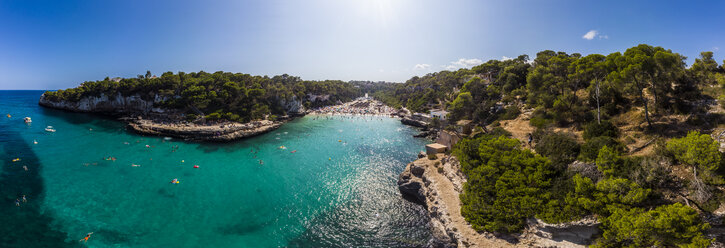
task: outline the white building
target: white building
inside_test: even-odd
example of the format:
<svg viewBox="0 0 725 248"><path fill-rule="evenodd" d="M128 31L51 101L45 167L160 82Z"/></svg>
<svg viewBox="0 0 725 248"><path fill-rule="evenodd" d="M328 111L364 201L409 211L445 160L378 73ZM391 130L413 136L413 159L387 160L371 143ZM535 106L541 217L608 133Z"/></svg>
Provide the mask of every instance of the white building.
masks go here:
<svg viewBox="0 0 725 248"><path fill-rule="evenodd" d="M433 118L437 117L438 119L442 120L446 120L446 116L448 115L448 112L444 110L431 110L430 112L430 116Z"/></svg>

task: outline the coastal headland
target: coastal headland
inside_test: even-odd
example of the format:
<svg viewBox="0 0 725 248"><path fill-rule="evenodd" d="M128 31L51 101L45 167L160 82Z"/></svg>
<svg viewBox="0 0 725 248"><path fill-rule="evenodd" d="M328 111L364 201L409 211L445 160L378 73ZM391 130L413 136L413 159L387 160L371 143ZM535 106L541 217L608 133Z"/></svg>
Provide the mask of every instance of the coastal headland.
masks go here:
<svg viewBox="0 0 725 248"><path fill-rule="evenodd" d="M317 108L309 111L302 106L292 106L288 105L290 110L294 110L293 115L270 119L253 120L245 123L225 120L206 120L202 118L195 120L187 120L178 110L157 107L156 104L166 99L155 97L151 100L146 100L138 96L125 97L121 96L109 97L105 95L83 98L79 101L53 101L48 99L44 93L39 100L39 105L51 108L75 112L96 113L117 116L119 120L126 122L129 129L140 134L180 138L185 140L219 142L227 142L263 134L275 130L288 121L307 114L337 115L391 116L399 112L398 111L376 100L365 98L361 98L336 105Z"/></svg>
<svg viewBox="0 0 725 248"><path fill-rule="evenodd" d="M516 235L497 234L477 231L469 224L461 214L461 204L459 197L462 192L466 179L460 169L460 164L455 156L451 156L440 153L431 159L423 154L419 155L419 159L409 163L399 177L398 183L401 193L409 199L425 206L431 219L430 227L434 237L429 246L434 247L570 247L585 247L590 244L599 232L598 228L599 224L595 218L587 218L574 222L555 225L545 223L534 218L529 220L529 227L520 234Z"/></svg>

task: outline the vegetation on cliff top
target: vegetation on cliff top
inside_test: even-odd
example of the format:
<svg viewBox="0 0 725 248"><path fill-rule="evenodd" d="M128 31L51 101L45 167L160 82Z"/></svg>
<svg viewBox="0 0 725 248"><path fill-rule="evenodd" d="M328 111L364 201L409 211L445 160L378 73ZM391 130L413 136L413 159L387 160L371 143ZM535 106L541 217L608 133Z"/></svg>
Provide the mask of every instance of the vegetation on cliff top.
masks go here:
<svg viewBox="0 0 725 248"><path fill-rule="evenodd" d="M643 44L607 55L594 54L586 56L542 50L531 62L526 55L507 61L492 60L481 65L453 72L443 71L412 79L398 87L393 95L404 106L418 112L438 107L450 111L449 123L468 118L479 126L497 126L498 121L514 119L528 109L525 118L534 129L532 149L538 156L521 147L518 141L495 134L483 134L465 139L456 145L453 153L460 159L462 171L469 179L461 196L463 216L478 230L496 232L519 232L525 227L526 219L536 217L550 223L568 222L590 215L596 216L602 223L603 236L595 243L596 247L670 247L674 246L705 247L712 242L703 234L709 227L699 213L709 214L723 204L723 153L719 151L720 144L709 135L697 132L723 128L725 116L708 110L721 107L711 104L715 98L725 99L725 70L714 61L712 52L703 52L690 68L685 66L685 57L666 49ZM655 147L644 152L634 153L647 146Z"/></svg>
<svg viewBox="0 0 725 248"><path fill-rule="evenodd" d="M674 246L707 247L711 241L705 238L703 232L709 228L695 210L679 203L663 203L657 196L663 192L662 185L666 184L667 175L654 170L650 163L654 157L642 158L621 156L616 150L603 145L596 159L596 173L585 173L573 168L553 166L547 158L520 147L519 140L486 134L463 140L456 145L453 153L460 159L462 171L468 179L460 196L462 204L461 213L475 230L508 233L521 231L526 225L526 219L537 217L549 223L569 222L591 214L597 216L602 223L603 236L596 243L596 247L669 247ZM672 148L672 156L683 159L694 159L690 163L700 166L702 173L720 179L714 174L720 163L710 158L723 155L709 147L713 140L694 132L689 137L668 142L667 147L677 147L681 145L692 148L681 150ZM708 156L691 156L695 153Z"/></svg>
<svg viewBox="0 0 725 248"><path fill-rule="evenodd" d="M293 76L283 75L271 77L263 76L253 76L248 74L224 72L209 73L201 71L189 73L180 72L175 74L171 72L164 73L159 77L155 77L149 72L136 78L126 78L118 80L106 79L98 81L83 82L79 87L55 91L49 91L45 93L47 100L54 101L78 101L84 97L104 95L113 97L119 94L123 96L138 95L147 100L151 100L158 96L166 99L158 105L162 107L181 110L189 116L195 117L198 113L194 109L202 111L207 119L225 119L244 122L256 119L262 119L267 115L287 115L284 104L293 101L298 101L306 107L311 107L334 104L340 101L349 101L362 94L361 89L350 83L339 81L305 81ZM322 101L309 101L307 94L318 95L329 95L329 99Z"/></svg>
<svg viewBox="0 0 725 248"><path fill-rule="evenodd" d="M700 100L717 98L725 94L720 88L725 82L725 70L714 61L712 52L703 52L690 68L686 68L685 57L665 48L642 44L620 52L615 52L608 55L593 54L585 56L578 53L557 52L549 50L539 52L532 61L526 54L510 60L492 60L469 69L436 72L420 77L413 77L403 84L395 85L394 89L376 93L376 97L389 104L402 106L416 112L423 112L435 108L448 109L452 120L469 119L481 125L487 125L498 119L511 119L506 113L519 108L505 108L512 105L536 110L531 119L533 125L583 126L593 121L605 120L634 109L641 109L648 125L652 126L652 116L663 114L698 113L703 111L697 104Z"/></svg>

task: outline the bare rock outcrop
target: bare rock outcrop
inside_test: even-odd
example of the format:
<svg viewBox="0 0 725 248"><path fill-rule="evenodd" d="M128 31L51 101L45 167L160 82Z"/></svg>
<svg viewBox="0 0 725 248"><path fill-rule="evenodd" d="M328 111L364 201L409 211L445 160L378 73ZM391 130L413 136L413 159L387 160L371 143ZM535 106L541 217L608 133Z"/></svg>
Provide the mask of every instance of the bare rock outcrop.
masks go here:
<svg viewBox="0 0 725 248"><path fill-rule="evenodd" d="M145 98L137 94L128 96L124 96L119 93L114 95L108 95L101 93L100 95L94 96L87 96L82 98L77 101L70 101L64 100L54 101L47 98L44 93L39 100L39 105L52 108L76 112L102 113L111 114L138 114L161 113L169 112L169 110L156 107L154 105L168 99L158 95L149 98Z"/></svg>
<svg viewBox="0 0 725 248"><path fill-rule="evenodd" d="M404 117L401 119L401 123L405 125L413 126L415 127L424 128L428 127L428 124L425 122L417 120L412 119L408 117Z"/></svg>

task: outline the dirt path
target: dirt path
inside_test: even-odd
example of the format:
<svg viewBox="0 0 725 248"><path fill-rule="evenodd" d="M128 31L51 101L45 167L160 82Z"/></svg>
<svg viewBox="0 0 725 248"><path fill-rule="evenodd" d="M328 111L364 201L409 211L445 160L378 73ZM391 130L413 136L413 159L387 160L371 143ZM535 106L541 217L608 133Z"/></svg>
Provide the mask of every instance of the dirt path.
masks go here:
<svg viewBox="0 0 725 248"><path fill-rule="evenodd" d="M432 165L426 172L428 173L428 179L432 181L431 185L435 187L435 191L439 193L439 199L444 203L439 205L446 207L452 224L461 235L465 237L465 242L469 245L461 247L515 247L515 246L503 240L492 237L487 237L483 234L481 234L474 230L471 225L469 225L461 214L460 210L461 208L458 191L456 191L452 182L444 175L436 171ZM458 245L462 245L460 241Z"/></svg>

